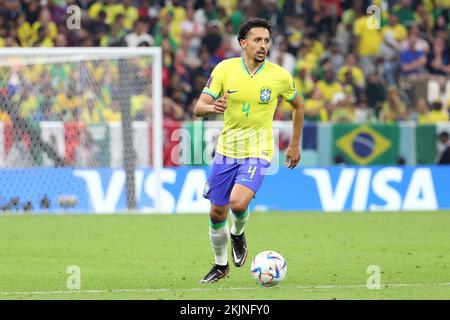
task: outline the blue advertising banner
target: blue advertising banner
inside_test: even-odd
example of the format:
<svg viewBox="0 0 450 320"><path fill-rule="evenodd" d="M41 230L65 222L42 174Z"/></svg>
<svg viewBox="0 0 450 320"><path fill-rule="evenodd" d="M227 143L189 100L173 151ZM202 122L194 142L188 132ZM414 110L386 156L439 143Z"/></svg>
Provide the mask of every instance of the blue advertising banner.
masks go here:
<svg viewBox="0 0 450 320"><path fill-rule="evenodd" d="M292 170L280 167L276 174L267 176L251 205L253 210L309 211L372 211L427 210L450 209L450 166L433 166L403 167L397 166L381 167L303 167ZM5 211L21 211L26 209L32 212L70 213L113 213L126 211L125 171L117 169L50 169L35 168L31 169L0 169L0 208ZM177 168L164 168L162 172L163 188L160 193L163 213L209 213L209 201L202 197L203 189L210 167L179 167ZM135 175L137 210L146 213L155 212L155 199L157 195L154 175L150 169L137 169Z"/></svg>

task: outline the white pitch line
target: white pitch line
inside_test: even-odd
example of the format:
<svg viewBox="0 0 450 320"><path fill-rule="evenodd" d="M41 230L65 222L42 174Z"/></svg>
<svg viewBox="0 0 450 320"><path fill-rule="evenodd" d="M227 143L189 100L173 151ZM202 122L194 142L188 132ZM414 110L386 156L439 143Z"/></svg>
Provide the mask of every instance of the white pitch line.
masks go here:
<svg viewBox="0 0 450 320"><path fill-rule="evenodd" d="M265 289L258 286L253 287L235 287L225 288L221 287L199 288L176 289L162 288L123 289L83 290L36 291L26 292L0 292L0 296L13 295L29 295L76 294L103 293L147 293L170 292L204 292L222 290L240 291L251 290L258 290ZM329 289L343 289L366 288L368 287L365 285L318 285L314 286L280 286L279 289L294 290L306 290ZM381 285L382 288L403 287L419 287L450 286L450 282L445 283L401 284L389 284Z"/></svg>

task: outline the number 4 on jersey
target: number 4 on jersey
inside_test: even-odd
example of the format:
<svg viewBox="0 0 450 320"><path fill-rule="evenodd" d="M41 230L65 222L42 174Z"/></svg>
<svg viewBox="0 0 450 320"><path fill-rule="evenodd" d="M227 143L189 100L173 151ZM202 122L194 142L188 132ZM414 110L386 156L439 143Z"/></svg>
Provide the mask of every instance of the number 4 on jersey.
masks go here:
<svg viewBox="0 0 450 320"><path fill-rule="evenodd" d="M245 116L247 119L250 112L250 103L245 103L244 101L242 108L242 112L245 113Z"/></svg>
<svg viewBox="0 0 450 320"><path fill-rule="evenodd" d="M253 179L253 177L255 173L257 167L256 166L249 166L248 171L248 173L251 173L250 179ZM253 167L253 169L251 168Z"/></svg>

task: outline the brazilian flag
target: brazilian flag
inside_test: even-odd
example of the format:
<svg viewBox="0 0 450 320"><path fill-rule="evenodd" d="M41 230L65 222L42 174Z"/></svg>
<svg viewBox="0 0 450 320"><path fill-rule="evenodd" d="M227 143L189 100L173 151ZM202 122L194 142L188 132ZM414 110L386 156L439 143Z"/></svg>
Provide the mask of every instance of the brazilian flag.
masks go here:
<svg viewBox="0 0 450 320"><path fill-rule="evenodd" d="M366 165L392 165L397 163L399 156L399 129L398 125L394 124L354 125L356 124L335 124L333 127L333 156L343 156L347 164Z"/></svg>

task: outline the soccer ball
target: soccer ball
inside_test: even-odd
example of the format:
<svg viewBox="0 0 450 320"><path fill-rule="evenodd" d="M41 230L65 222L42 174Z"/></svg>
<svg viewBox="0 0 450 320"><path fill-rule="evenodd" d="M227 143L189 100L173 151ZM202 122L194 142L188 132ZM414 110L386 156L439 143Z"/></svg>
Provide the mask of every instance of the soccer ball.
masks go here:
<svg viewBox="0 0 450 320"><path fill-rule="evenodd" d="M255 280L261 285L267 287L275 286L284 280L287 272L287 263L283 256L277 252L273 251L263 251L255 256L252 262L251 267L251 272Z"/></svg>

